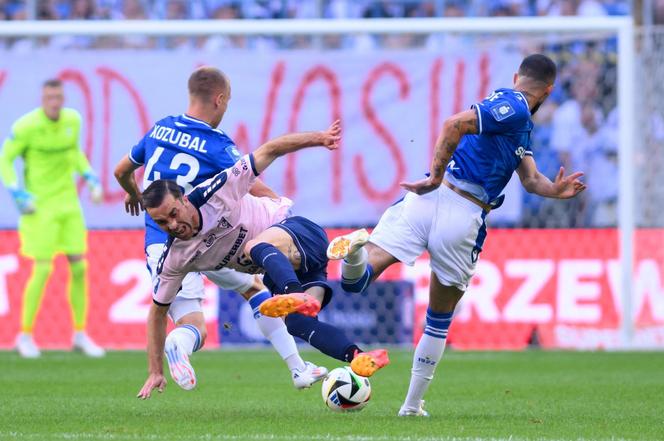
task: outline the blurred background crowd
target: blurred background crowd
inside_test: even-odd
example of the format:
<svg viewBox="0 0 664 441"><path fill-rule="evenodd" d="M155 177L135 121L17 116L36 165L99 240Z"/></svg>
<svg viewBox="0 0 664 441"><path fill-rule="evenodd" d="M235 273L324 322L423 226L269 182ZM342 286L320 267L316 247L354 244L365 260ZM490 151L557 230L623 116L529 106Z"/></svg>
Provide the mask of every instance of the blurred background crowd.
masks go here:
<svg viewBox="0 0 664 441"><path fill-rule="evenodd" d="M568 170L585 170L589 191L572 203L564 203L530 196L514 185L521 196L511 210L502 210L502 215L494 220L494 225L508 227L613 227L617 221L618 179L616 88L617 47L615 37L551 39L544 36L529 40L526 48L517 40L511 43L523 51L542 51L556 60L560 70L556 92L535 116L536 129L533 135L533 147L540 169L548 176L553 177L561 165ZM664 24L664 0L391 0L96 0L0 0L0 20L144 20L325 18L330 19L353 18L524 16L582 16L633 15L637 23L655 25ZM248 49L261 51L311 49L369 51L376 48L397 50L418 48L433 51L454 46L454 39L467 37L447 34L432 35L393 34L389 35L266 36L220 35L193 37L162 37L132 36L114 37L60 36L48 38L0 38L0 50L22 52L37 50L99 49L166 50L200 50L214 53L231 49ZM655 114L649 124L647 149L655 154L664 143L664 122ZM649 189L644 197L651 201L662 195L655 178L660 174L654 170L636 177ZM637 221L643 226L659 226L663 223L657 212L647 213ZM645 169L655 166L645 159L651 153L643 151L641 166ZM646 42L658 44L662 39L658 37Z"/></svg>

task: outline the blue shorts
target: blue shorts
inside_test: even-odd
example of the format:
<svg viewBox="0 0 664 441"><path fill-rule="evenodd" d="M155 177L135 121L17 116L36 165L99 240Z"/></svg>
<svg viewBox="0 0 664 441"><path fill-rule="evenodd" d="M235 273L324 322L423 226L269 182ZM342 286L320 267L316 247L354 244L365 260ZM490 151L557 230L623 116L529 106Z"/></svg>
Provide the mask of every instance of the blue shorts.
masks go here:
<svg viewBox="0 0 664 441"><path fill-rule="evenodd" d="M324 287L325 295L322 304L323 308L332 298L332 289L327 282L327 269L328 259L326 254L329 241L325 232L320 226L306 218L299 216L288 217L274 226L282 229L290 235L301 256L301 262L300 269L295 272L304 290L314 286ZM267 288L274 293L275 285L266 273L263 281Z"/></svg>

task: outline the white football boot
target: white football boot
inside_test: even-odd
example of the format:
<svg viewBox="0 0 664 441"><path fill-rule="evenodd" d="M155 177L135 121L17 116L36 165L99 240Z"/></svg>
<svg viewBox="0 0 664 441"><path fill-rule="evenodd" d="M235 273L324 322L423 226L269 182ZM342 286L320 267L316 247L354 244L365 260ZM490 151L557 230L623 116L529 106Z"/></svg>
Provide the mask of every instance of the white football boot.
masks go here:
<svg viewBox="0 0 664 441"><path fill-rule="evenodd" d="M166 356L171 376L176 383L184 390L191 390L196 386L197 382L195 372L189 360L187 353L179 347L174 339L167 339L164 348L164 352Z"/></svg>
<svg viewBox="0 0 664 441"><path fill-rule="evenodd" d="M331 260L339 260L345 258L350 254L360 249L369 241L370 235L366 229L360 229L344 235L334 238L329 244L327 250L327 257Z"/></svg>
<svg viewBox="0 0 664 441"><path fill-rule="evenodd" d="M420 400L419 406L417 409L405 407L402 406L398 413L398 416L403 417L430 417L429 413L424 409L424 400Z"/></svg>
<svg viewBox="0 0 664 441"><path fill-rule="evenodd" d="M309 362L305 362L305 368L303 371L295 370L292 371L292 379L296 389L303 389L311 387L315 383L325 378L328 373L328 369L324 367L315 365Z"/></svg>
<svg viewBox="0 0 664 441"><path fill-rule="evenodd" d="M39 358L41 355L41 353L34 341L31 334L25 333L19 333L16 339L16 348L21 357L26 358Z"/></svg>
<svg viewBox="0 0 664 441"><path fill-rule="evenodd" d="M89 357L95 358L99 358L105 356L105 350L98 346L85 332L79 331L74 333L73 340L73 349L79 350L84 354Z"/></svg>

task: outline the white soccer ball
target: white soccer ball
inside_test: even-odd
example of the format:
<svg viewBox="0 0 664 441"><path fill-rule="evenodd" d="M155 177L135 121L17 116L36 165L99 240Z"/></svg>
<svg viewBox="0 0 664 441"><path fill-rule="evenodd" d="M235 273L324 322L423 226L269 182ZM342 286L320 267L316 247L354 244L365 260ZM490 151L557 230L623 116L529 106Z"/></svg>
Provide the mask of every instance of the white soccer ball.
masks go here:
<svg viewBox="0 0 664 441"><path fill-rule="evenodd" d="M354 373L350 367L342 367L333 369L322 382L322 397L327 407L334 411L340 412L351 411L357 411L365 407L371 396L371 386L368 378L360 376Z"/></svg>

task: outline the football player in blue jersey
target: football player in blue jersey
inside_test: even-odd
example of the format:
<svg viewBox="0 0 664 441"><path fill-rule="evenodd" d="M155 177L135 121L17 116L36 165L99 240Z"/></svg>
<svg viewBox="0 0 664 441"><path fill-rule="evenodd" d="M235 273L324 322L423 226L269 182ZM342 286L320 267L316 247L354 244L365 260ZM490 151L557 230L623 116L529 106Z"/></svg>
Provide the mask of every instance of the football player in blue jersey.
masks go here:
<svg viewBox="0 0 664 441"><path fill-rule="evenodd" d="M424 333L415 350L410 385L405 401L399 411L399 416L428 416L423 407L423 398L443 353L454 309L468 287L487 234L485 219L490 211L499 207L504 199L502 194L515 169L525 190L545 197L565 199L574 197L587 187L580 179L583 173L577 172L566 176L562 166L553 182L538 171L530 144L530 137L533 126L531 117L552 92L557 69L553 61L544 55L534 54L524 58L514 78L514 87L499 89L466 111L455 114L446 120L437 141L429 175L420 181L401 184L408 192L404 198L386 210L371 235L364 229L333 239L328 248L329 259L342 259L342 284L347 291L361 292L390 265L400 262L410 265L426 250L430 255L431 269L430 296Z"/></svg>
<svg viewBox="0 0 664 441"><path fill-rule="evenodd" d="M233 165L241 157L233 141L222 131L217 129L226 111L231 95L230 82L226 75L216 68L205 66L194 71L188 80L189 104L186 114L166 117L158 121L116 166L115 176L127 194L125 198L125 210L132 215L139 215L141 210L141 194L133 172L144 165L143 188L158 179L173 179L187 193L195 186ZM172 378L184 389L192 389L196 384L196 376L188 356L203 346L206 336L206 326L201 304L204 297L204 284L200 273L190 273L185 279L175 301L170 306L169 315L177 327L166 338L165 353ZM282 319L263 316L258 311L258 306L271 296L258 276L240 273L229 269L204 273L208 278L222 288L239 292L252 306L257 323L262 333L270 341L289 367L296 388L309 387L327 374L327 369L302 361L293 338L288 332ZM156 267L169 236L145 213L145 249L148 268L154 281L156 276ZM264 184L258 180L251 190L253 196L279 198Z"/></svg>

